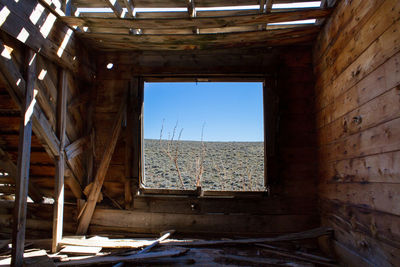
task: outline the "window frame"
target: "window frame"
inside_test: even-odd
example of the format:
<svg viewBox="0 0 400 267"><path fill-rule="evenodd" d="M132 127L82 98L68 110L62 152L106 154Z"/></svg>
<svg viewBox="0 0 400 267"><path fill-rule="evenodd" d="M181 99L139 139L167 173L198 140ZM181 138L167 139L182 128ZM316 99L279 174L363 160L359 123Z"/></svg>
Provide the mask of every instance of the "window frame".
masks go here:
<svg viewBox="0 0 400 267"><path fill-rule="evenodd" d="M190 196L218 198L251 197L264 197L270 195L270 188L268 182L268 160L267 156L271 154L272 149L266 139L271 139L269 134L267 133L266 100L267 91L269 91L274 83L272 78L267 76L258 76L246 76L242 77L234 76L198 76L194 77L180 76L149 76L140 78L138 86L139 91L140 119L139 131L140 145L138 185L138 189L137 194L140 196L150 196L154 195L171 196L179 196L183 197ZM147 82L167 83L176 82L234 82L261 82L263 85L263 105L263 119L264 141L264 183L265 191L228 191L189 189L164 189L146 188L144 185L145 179L144 156L144 136L143 131L144 127L143 122L144 84ZM271 87L266 86L271 84Z"/></svg>

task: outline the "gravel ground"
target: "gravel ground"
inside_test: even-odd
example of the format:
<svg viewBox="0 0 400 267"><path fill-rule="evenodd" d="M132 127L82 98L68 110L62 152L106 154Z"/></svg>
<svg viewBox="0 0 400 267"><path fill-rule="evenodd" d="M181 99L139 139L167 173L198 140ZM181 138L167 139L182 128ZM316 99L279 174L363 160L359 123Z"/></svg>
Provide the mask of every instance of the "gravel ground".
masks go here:
<svg viewBox="0 0 400 267"><path fill-rule="evenodd" d="M177 158L177 163L185 189L195 189L197 177L201 168L202 156L203 154L203 172L201 178L201 185L204 190L248 191L264 191L264 142L210 142L188 141L178 141L156 140L144 139L145 157L145 186L151 188L183 189L177 170L174 163L174 158Z"/></svg>

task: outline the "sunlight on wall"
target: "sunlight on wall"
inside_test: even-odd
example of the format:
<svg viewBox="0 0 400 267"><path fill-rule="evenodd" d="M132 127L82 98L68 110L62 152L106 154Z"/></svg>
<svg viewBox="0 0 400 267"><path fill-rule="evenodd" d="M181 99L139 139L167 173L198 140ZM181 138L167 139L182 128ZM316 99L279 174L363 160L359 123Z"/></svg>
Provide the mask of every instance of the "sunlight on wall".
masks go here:
<svg viewBox="0 0 400 267"><path fill-rule="evenodd" d="M58 57L61 57L64 51L64 50L68 43L70 39L73 32L71 29L68 29L68 30L64 38L62 43L57 52Z"/></svg>
<svg viewBox="0 0 400 267"><path fill-rule="evenodd" d="M29 122L33 113L35 104L36 104L36 96L38 92L38 90L34 89L34 93L33 98L28 108L25 113L24 122L24 126L26 126Z"/></svg>
<svg viewBox="0 0 400 267"><path fill-rule="evenodd" d="M41 80L43 80L45 77L47 73L47 70L44 69L43 68L38 76L38 79Z"/></svg>
<svg viewBox="0 0 400 267"><path fill-rule="evenodd" d="M51 13L49 13L49 14L46 19L46 20L40 29L40 31L44 38L48 38L47 37L51 30L56 20L56 16Z"/></svg>
<svg viewBox="0 0 400 267"><path fill-rule="evenodd" d="M4 45L4 48L1 54L1 56L2 56L7 59L11 59L11 54L13 50L14 49L6 45Z"/></svg>
<svg viewBox="0 0 400 267"><path fill-rule="evenodd" d="M29 66L31 66L35 60L37 55L36 52L32 57L29 62Z"/></svg>
<svg viewBox="0 0 400 267"><path fill-rule="evenodd" d="M269 25L286 25L303 24L314 24L316 21L316 19L310 19L306 20L302 20L292 21L284 22L272 23L266 24Z"/></svg>
<svg viewBox="0 0 400 267"><path fill-rule="evenodd" d="M24 43L25 43L29 36L29 34L26 30L25 28L22 28L20 32L17 37L18 40Z"/></svg>
<svg viewBox="0 0 400 267"><path fill-rule="evenodd" d="M0 14L0 26L2 26L5 21L10 13L10 10L5 6L1 9Z"/></svg>
<svg viewBox="0 0 400 267"><path fill-rule="evenodd" d="M35 26L36 24L43 13L45 9L42 5L38 3L35 8L32 12L29 18L30 18L31 21Z"/></svg>
<svg viewBox="0 0 400 267"><path fill-rule="evenodd" d="M321 1L314 1L312 2L300 2L281 4L273 4L272 9L281 9L298 8L307 8L320 7L321 3Z"/></svg>

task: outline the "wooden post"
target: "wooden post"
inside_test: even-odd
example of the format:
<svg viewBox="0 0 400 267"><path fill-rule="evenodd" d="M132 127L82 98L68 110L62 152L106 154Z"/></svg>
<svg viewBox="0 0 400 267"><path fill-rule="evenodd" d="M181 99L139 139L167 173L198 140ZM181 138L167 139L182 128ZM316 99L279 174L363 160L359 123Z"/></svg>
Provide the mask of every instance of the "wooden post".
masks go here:
<svg viewBox="0 0 400 267"><path fill-rule="evenodd" d="M36 77L36 55L33 51L29 49L27 55L26 81L24 103L22 104L21 113L22 114L20 127L19 142L18 156L17 171L16 192L14 208L13 221L12 259L12 266L23 266L23 259L26 223L27 203L29 180L30 156L32 128L32 118L35 102L34 86Z"/></svg>
<svg viewBox="0 0 400 267"><path fill-rule="evenodd" d="M66 115L67 103L67 72L62 68L60 72L58 93L57 102L57 136L60 141L60 153L56 160L55 186L54 205L53 216L52 249L53 254L58 251L58 245L62 238L63 222L64 198L64 172L65 168L64 165L65 161L64 157L65 141Z"/></svg>

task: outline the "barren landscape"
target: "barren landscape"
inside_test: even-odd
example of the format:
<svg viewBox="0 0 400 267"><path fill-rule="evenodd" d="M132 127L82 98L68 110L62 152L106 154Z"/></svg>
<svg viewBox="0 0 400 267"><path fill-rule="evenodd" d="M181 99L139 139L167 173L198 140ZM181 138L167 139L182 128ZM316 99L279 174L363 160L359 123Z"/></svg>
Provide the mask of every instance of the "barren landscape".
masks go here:
<svg viewBox="0 0 400 267"><path fill-rule="evenodd" d="M145 186L149 188L178 189L196 189L196 180L200 179L200 184L203 190L244 191L264 191L264 142L211 142L189 141L177 141L144 139L145 161Z"/></svg>

